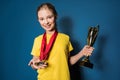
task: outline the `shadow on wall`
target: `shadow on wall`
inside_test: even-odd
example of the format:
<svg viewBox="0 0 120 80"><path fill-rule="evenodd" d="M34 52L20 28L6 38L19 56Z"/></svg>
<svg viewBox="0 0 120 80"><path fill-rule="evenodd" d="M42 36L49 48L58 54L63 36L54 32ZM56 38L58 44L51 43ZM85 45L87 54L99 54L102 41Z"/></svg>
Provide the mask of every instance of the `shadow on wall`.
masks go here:
<svg viewBox="0 0 120 80"><path fill-rule="evenodd" d="M71 41L72 45L74 48L75 49L71 52L71 56L76 54L77 52L78 54L78 50L79 51L81 47L79 43L80 42L77 42L74 38L73 31L74 25L72 20L71 17L67 16L65 16L61 18L60 21L60 25L59 23L60 27L61 32L62 32L70 36ZM76 65L70 66L70 68L71 80L79 80L83 79L81 76L81 72L80 74L81 70L79 65L79 61L78 63L74 64Z"/></svg>
<svg viewBox="0 0 120 80"><path fill-rule="evenodd" d="M81 47L80 42L79 42L73 37L76 35L73 35L74 25L74 23L71 18L72 17L66 16L62 17L60 20L60 24L59 24L61 32L62 32L69 35L71 40L72 45L74 48L75 49L71 52L71 56L76 54L77 53L81 50ZM98 44L97 45L99 46L95 46L99 49L95 51L97 52L96 53L98 54L94 55L94 60L96 64L96 68L101 71L103 71L108 67L104 66L104 63L108 62L107 61L104 57L104 53L103 53L105 48L107 44L107 41L109 36L105 35L107 36L100 35L100 37L98 34L98 39L97 40ZM71 80L82 80L80 79L84 80L84 76L83 78L81 73L83 72L80 66L79 65L79 60L75 65L71 66L70 67Z"/></svg>
<svg viewBox="0 0 120 80"><path fill-rule="evenodd" d="M73 28L73 21L72 20L69 16L65 16L61 18L60 21L60 28L62 32L66 34L71 35L73 31L72 32Z"/></svg>
<svg viewBox="0 0 120 80"><path fill-rule="evenodd" d="M109 36L105 36L101 35L102 36L99 36L97 40L98 40L98 47L97 45L98 49L95 56L94 57L94 61L97 61L94 63L98 63L96 64L96 68L98 68L98 70L103 71L109 66L106 65L105 67L104 64L109 62L104 58L104 50L107 44L107 41Z"/></svg>

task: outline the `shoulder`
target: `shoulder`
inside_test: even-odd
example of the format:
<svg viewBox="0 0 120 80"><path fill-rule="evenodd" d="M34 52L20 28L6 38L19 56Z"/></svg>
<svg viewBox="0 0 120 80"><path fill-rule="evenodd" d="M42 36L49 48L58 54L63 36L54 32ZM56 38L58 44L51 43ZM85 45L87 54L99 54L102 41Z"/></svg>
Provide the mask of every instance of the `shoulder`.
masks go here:
<svg viewBox="0 0 120 80"><path fill-rule="evenodd" d="M68 41L70 37L69 36L69 35L62 33L59 32L58 35L58 37L62 39L67 39Z"/></svg>
<svg viewBox="0 0 120 80"><path fill-rule="evenodd" d="M40 41L42 38L43 34L40 34L42 35L38 35L37 38L36 36L34 40L36 41Z"/></svg>
<svg viewBox="0 0 120 80"><path fill-rule="evenodd" d="M61 37L64 37L69 38L69 35L68 35L64 33L60 33L59 31L58 35Z"/></svg>

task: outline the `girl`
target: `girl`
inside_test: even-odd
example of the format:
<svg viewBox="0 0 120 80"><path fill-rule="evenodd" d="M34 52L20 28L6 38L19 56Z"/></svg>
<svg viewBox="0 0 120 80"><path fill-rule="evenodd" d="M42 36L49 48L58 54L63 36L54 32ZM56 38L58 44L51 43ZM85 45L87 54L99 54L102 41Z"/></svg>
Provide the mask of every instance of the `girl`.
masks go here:
<svg viewBox="0 0 120 80"><path fill-rule="evenodd" d="M87 45L85 45L83 49L77 54L73 56L69 56L71 51L73 50L73 48L71 44L69 36L65 34L61 33L58 32L56 26L57 13L54 6L52 4L48 3L43 3L38 7L37 12L38 20L41 26L45 31L45 33L35 38L33 48L31 53L33 56L34 57L30 60L29 64L33 69L37 69L38 75L38 80L70 80L70 75L69 71L68 62L72 65L76 63L78 60L84 56L90 56L94 48Z"/></svg>

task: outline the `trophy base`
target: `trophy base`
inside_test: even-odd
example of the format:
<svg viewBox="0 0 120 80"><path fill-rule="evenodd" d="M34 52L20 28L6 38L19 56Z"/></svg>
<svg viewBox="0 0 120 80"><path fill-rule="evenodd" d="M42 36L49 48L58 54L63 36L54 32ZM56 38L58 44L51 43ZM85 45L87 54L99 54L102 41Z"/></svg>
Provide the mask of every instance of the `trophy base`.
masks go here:
<svg viewBox="0 0 120 80"><path fill-rule="evenodd" d="M93 68L93 64L89 62L81 61L80 64L80 66L84 66L92 69Z"/></svg>

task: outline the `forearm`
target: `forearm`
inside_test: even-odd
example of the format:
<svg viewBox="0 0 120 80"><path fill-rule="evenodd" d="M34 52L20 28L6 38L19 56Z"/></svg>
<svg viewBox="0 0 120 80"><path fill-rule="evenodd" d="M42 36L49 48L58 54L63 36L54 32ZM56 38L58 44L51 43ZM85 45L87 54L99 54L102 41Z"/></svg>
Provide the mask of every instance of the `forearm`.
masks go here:
<svg viewBox="0 0 120 80"><path fill-rule="evenodd" d="M82 54L82 51L81 51L75 55L70 57L70 64L73 65L81 58L85 55Z"/></svg>
<svg viewBox="0 0 120 80"><path fill-rule="evenodd" d="M78 60L84 56L90 56L94 48L87 45L85 46L84 47L80 52L79 52L75 55L70 57L70 63L71 65L75 64Z"/></svg>

